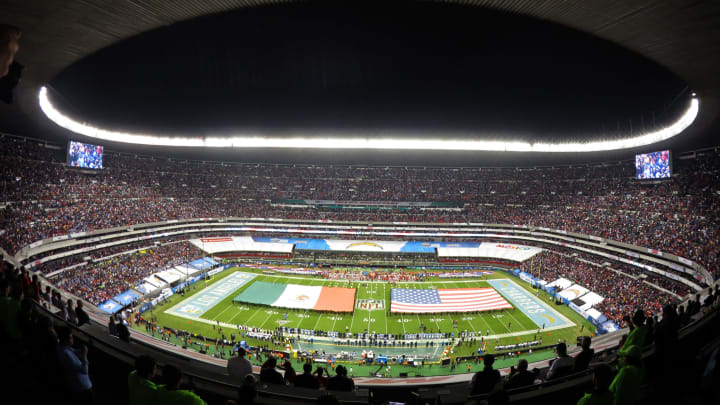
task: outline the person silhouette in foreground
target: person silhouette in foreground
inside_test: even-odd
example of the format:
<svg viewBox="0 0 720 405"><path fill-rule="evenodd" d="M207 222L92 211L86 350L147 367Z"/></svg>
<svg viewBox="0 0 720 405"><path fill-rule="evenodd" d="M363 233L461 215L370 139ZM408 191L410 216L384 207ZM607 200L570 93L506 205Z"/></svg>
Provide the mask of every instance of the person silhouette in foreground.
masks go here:
<svg viewBox="0 0 720 405"><path fill-rule="evenodd" d="M565 343L562 342L557 344L556 349L558 356L552 363L548 371L546 378L548 380L565 376L569 374L573 371L575 364L575 359L567 355L567 347Z"/></svg>
<svg viewBox="0 0 720 405"><path fill-rule="evenodd" d="M156 373L156 362L152 357L145 355L140 355L135 362L135 369L128 376L128 398L130 404L145 405L153 405L157 403L157 398L158 386L152 380Z"/></svg>
<svg viewBox="0 0 720 405"><path fill-rule="evenodd" d="M483 359L484 369L476 373L473 377L471 384L471 395L489 393L500 380L500 375L499 371L492 368L495 359L493 354L487 354Z"/></svg>
<svg viewBox="0 0 720 405"><path fill-rule="evenodd" d="M585 336L582 342L582 351L575 358L575 363L574 372L578 372L583 371L587 369L594 355L594 350L590 348L591 342L591 337Z"/></svg>
<svg viewBox="0 0 720 405"><path fill-rule="evenodd" d="M611 367L604 363L602 363L594 368L593 387L592 391L586 394L578 401L577 405L612 405L614 402L614 394L609 389L612 379L613 373Z"/></svg>
<svg viewBox="0 0 720 405"><path fill-rule="evenodd" d="M622 348L619 354L621 367L619 369L609 388L615 395L614 405L634 404L640 394L640 387L644 378L644 372L642 368L642 359L641 361L642 349L638 346L631 346Z"/></svg>
<svg viewBox="0 0 720 405"><path fill-rule="evenodd" d="M93 404L93 386L88 373L89 367L87 346L83 345L78 349L74 347L75 343L71 328L66 327L58 328L59 345L57 347L57 354L58 362L65 378L67 390L69 392L71 401L76 404Z"/></svg>
<svg viewBox="0 0 720 405"><path fill-rule="evenodd" d="M341 365L336 366L336 376L332 377L328 379L327 389L334 391L352 391L354 387L354 381L350 378L347 377L347 369Z"/></svg>
<svg viewBox="0 0 720 405"><path fill-rule="evenodd" d="M304 363L303 366L303 374L296 376L295 381L295 387L309 388L314 389L319 389L319 382L316 376L312 374L312 363Z"/></svg>
<svg viewBox="0 0 720 405"><path fill-rule="evenodd" d="M509 379L505 385L505 389L511 389L528 386L533 384L536 377L535 373L528 371L528 363L526 359L520 359L518 362L518 368L515 372L510 375Z"/></svg>
<svg viewBox="0 0 720 405"><path fill-rule="evenodd" d="M276 384L280 384L284 386L285 382L282 375L276 369L277 361L275 357L269 357L267 361L263 365L261 369L260 377L260 381L265 383Z"/></svg>
<svg viewBox="0 0 720 405"><path fill-rule="evenodd" d="M189 390L180 389L180 385L182 378L182 373L178 368L172 365L166 365L163 369L163 378L166 384L158 389L157 396L157 400L156 404L161 405L176 405L180 404L187 405L206 405L206 402L196 394Z"/></svg>

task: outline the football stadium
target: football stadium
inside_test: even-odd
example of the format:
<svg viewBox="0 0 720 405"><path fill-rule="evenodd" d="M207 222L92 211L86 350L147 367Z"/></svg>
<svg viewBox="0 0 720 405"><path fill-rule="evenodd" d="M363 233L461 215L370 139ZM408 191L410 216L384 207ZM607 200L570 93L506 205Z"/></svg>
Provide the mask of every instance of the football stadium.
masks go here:
<svg viewBox="0 0 720 405"><path fill-rule="evenodd" d="M720 351L720 123L719 2L442 1L293 1L42 0L0 3L0 344L4 361L3 398L6 402L96 404L345 404L352 405L501 404L717 404Z"/></svg>

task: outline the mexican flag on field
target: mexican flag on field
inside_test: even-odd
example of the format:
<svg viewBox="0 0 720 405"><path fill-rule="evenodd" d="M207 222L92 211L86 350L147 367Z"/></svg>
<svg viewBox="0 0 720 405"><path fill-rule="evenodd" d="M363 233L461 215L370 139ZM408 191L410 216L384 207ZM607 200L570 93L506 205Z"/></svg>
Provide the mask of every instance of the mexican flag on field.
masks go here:
<svg viewBox="0 0 720 405"><path fill-rule="evenodd" d="M351 288L316 286L262 282L258 281L253 283L244 291L234 298L234 301L273 306L274 307L307 309L338 312L353 312L355 296L355 289Z"/></svg>

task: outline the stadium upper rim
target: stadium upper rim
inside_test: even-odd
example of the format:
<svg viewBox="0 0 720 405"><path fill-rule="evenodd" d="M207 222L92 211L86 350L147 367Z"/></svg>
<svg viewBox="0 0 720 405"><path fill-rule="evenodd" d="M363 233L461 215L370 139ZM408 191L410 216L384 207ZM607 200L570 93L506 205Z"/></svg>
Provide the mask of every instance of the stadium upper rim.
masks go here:
<svg viewBox="0 0 720 405"><path fill-rule="evenodd" d="M97 127L85 122L79 122L64 114L50 101L47 88L42 86L38 94L39 105L46 116L58 125L74 133L101 140L143 145L216 148L289 148L330 149L382 149L405 150L446 151L456 150L462 151L525 152L594 152L627 149L650 145L667 140L681 133L694 122L699 112L699 101L697 97L693 97L684 113L673 123L666 127L634 137L617 139L570 143L530 143L526 142L478 139L474 140L455 140L447 138L424 139L410 138L357 136L348 138L300 135L289 137L266 137L250 134L240 134L232 136L190 136L186 135L168 136L161 136L148 133L133 133L114 131Z"/></svg>
<svg viewBox="0 0 720 405"><path fill-rule="evenodd" d="M502 2L490 0L449 1L454 3L511 12L552 22L585 32L640 54L664 66L684 80L703 98L703 109L692 126L684 131L682 139L704 138L706 144L720 114L720 77L715 74L720 68L720 53L715 51L720 43L720 33L715 29L720 23L720 2L666 2L654 0L642 0L612 3L586 2L509 0ZM31 120L27 122L48 137L66 138L72 134L47 119L37 101L40 88L73 63L101 49L144 32L202 16L238 9L277 4L276 0L247 1L243 0L179 0L169 3L163 0L136 2L125 0L68 0L60 4L46 0L32 2L5 2L0 5L0 11L5 21L23 28L21 48L18 58L27 67L16 93L16 103Z"/></svg>

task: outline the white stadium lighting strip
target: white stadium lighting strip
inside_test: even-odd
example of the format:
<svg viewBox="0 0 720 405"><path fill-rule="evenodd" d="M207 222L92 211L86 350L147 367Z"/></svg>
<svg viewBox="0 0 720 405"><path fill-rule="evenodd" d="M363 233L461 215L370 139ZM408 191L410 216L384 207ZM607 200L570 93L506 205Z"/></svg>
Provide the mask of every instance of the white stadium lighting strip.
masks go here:
<svg viewBox="0 0 720 405"><path fill-rule="evenodd" d="M210 136L204 137L172 136L158 136L150 134L116 132L94 127L89 124L76 121L57 110L48 98L46 86L39 90L39 103L42 110L48 118L60 126L75 133L108 141L147 145L195 147L273 148L357 149L433 150L490 151L525 152L592 152L633 148L648 145L666 140L681 133L693 123L699 113L699 100L693 97L687 110L675 123L662 129L631 138L581 143L537 143L476 140L373 138L292 137L235 136L231 137Z"/></svg>

